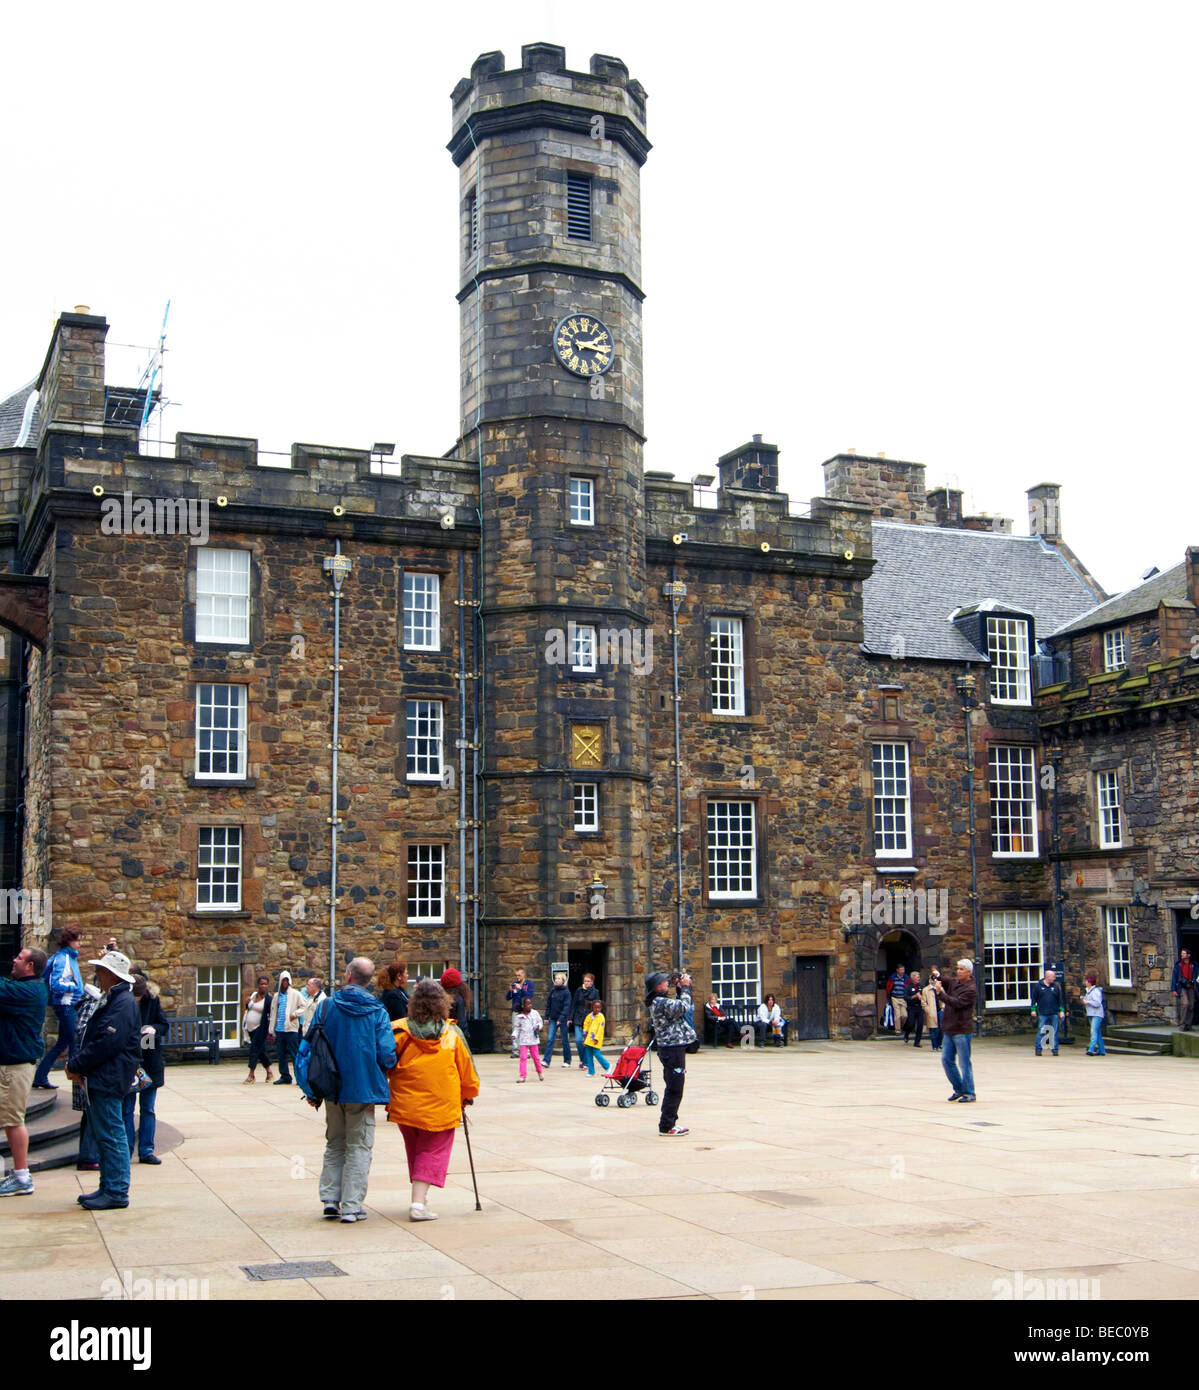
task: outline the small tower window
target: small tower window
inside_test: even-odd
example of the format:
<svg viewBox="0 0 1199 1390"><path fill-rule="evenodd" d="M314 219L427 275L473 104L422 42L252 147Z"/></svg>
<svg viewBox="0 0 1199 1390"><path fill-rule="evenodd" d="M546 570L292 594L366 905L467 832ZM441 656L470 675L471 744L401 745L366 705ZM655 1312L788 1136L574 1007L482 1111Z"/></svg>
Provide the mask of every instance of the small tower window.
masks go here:
<svg viewBox="0 0 1199 1390"><path fill-rule="evenodd" d="M577 240L590 241L592 237L592 179L587 176L568 172L567 184L568 238Z"/></svg>
<svg viewBox="0 0 1199 1390"><path fill-rule="evenodd" d="M479 229L477 188L472 188L468 194L466 207L467 215L466 243L468 257L477 255L479 248Z"/></svg>

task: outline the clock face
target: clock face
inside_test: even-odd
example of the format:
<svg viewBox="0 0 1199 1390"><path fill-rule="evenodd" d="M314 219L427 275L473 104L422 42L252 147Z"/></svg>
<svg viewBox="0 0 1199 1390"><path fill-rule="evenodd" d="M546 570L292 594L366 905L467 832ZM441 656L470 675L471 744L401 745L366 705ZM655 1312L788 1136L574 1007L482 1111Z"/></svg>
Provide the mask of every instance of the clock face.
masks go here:
<svg viewBox="0 0 1199 1390"><path fill-rule="evenodd" d="M589 315L575 314L562 319L554 329L553 348L555 356L561 365L576 376L587 377L602 374L610 368L614 359L614 345L611 333L599 319Z"/></svg>

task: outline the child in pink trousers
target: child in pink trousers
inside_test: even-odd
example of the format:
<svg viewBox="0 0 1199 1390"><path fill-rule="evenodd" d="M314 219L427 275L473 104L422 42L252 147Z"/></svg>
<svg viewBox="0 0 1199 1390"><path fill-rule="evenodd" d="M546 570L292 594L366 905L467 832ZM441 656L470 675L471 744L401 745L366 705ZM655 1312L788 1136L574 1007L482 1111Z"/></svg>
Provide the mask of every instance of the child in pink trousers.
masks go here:
<svg viewBox="0 0 1199 1390"><path fill-rule="evenodd" d="M526 996L522 1000L520 1012L516 1014L512 1037L513 1045L519 1047L520 1063L520 1073L518 1084L526 1080L528 1058L532 1056L539 1080L544 1080L538 1038L538 1034L542 1026L542 1018L532 1006L531 999Z"/></svg>

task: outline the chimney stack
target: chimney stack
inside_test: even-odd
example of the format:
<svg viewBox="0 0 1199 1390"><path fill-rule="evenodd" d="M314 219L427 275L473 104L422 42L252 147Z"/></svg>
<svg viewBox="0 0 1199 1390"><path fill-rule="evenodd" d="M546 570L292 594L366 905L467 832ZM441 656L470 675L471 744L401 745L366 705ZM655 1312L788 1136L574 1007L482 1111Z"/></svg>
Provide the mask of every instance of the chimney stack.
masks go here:
<svg viewBox="0 0 1199 1390"><path fill-rule="evenodd" d="M907 523L934 524L935 516L926 496L925 465L873 456L859 455L851 451L824 461L825 495L829 499L866 503L872 507L876 518Z"/></svg>
<svg viewBox="0 0 1199 1390"><path fill-rule="evenodd" d="M42 428L44 432L56 427L103 426L105 422L105 341L108 325L104 317L82 312L87 306L78 306L76 311L62 313L57 321L44 365L36 384L40 395Z"/></svg>
<svg viewBox="0 0 1199 1390"><path fill-rule="evenodd" d="M762 442L762 434L755 434L750 442L720 458L718 464L721 488L734 488L777 493L779 486L778 446Z"/></svg>
<svg viewBox="0 0 1199 1390"><path fill-rule="evenodd" d="M1053 483L1042 483L1027 490L1030 534L1041 537L1050 544L1058 544L1062 539L1060 485Z"/></svg>

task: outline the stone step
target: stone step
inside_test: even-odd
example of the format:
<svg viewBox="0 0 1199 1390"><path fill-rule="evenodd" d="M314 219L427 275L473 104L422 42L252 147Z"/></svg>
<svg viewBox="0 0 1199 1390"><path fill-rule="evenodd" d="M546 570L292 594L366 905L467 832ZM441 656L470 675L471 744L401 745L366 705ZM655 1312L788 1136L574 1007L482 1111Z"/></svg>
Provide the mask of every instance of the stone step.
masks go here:
<svg viewBox="0 0 1199 1390"><path fill-rule="evenodd" d="M1105 1030L1104 1036L1125 1041L1141 1041L1164 1045L1169 1048L1172 1035L1176 1030L1172 1028L1152 1025L1116 1025Z"/></svg>
<svg viewBox="0 0 1199 1390"><path fill-rule="evenodd" d="M1105 1046L1107 1053L1114 1055L1137 1056L1159 1056L1171 1054L1171 1049L1166 1046L1117 1042L1105 1038Z"/></svg>
<svg viewBox="0 0 1199 1390"><path fill-rule="evenodd" d="M71 1161L74 1161L78 1146L78 1136L81 1114L70 1107L70 1092L68 1088L62 1101L63 1092L31 1092L31 1104L26 1111L26 1122L29 1134L30 1157L41 1159L43 1150L57 1149L60 1144L65 1143L71 1146ZM0 1156L11 1158L11 1150L4 1133L0 1130ZM59 1166L54 1164L31 1163L31 1166ZM32 1097L39 1098L35 1103Z"/></svg>
<svg viewBox="0 0 1199 1390"><path fill-rule="evenodd" d="M29 1158L29 1168L32 1173L57 1168L72 1167L78 1162L78 1133L70 1137L60 1139L51 1144L35 1149L31 1147ZM97 1172L85 1175L90 1178L98 1178Z"/></svg>

